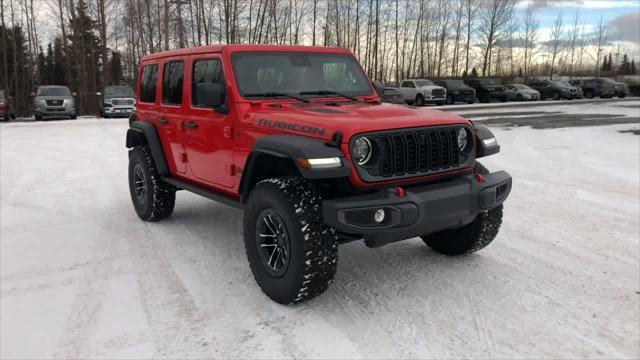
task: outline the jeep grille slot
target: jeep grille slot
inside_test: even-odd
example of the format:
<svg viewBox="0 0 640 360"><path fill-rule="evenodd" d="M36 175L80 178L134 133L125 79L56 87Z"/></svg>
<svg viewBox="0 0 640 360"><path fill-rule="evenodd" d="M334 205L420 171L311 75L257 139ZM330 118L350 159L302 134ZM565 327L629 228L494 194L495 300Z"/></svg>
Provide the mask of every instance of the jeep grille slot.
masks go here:
<svg viewBox="0 0 640 360"><path fill-rule="evenodd" d="M457 134L458 127L446 127L444 128L422 129L411 131L401 131L389 133L377 134L372 139L376 141L380 150L380 160L373 171L383 177L400 176L415 174L428 173L460 167L460 154L458 149Z"/></svg>

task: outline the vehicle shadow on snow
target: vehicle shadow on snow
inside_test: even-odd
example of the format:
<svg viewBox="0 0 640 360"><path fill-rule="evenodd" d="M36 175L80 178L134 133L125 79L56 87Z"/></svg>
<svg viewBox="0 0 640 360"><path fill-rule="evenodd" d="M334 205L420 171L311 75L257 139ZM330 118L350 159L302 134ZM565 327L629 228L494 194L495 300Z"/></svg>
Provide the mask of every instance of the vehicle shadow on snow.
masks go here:
<svg viewBox="0 0 640 360"><path fill-rule="evenodd" d="M377 248L367 248L362 240L340 245L339 250L339 264L335 280L326 293L310 302L332 302L342 298L346 299L375 297L394 298L414 296L421 297L425 295L426 288L435 288L446 287L449 283L469 278L472 273L477 275L487 260L483 258L482 253L455 257L444 256L432 250L419 238L413 238ZM188 194L184 196L179 192L174 215L161 223L173 232L180 235L173 236L175 243L171 246L182 252L187 250L183 247L195 244L204 252L203 256L222 257L218 260L238 259L238 268L244 269L246 275L251 273L246 259L243 236L243 212L238 210ZM213 276L225 277L230 275L221 273ZM184 202L186 196L194 198ZM202 274L205 279L212 274ZM250 284L258 290L258 284Z"/></svg>

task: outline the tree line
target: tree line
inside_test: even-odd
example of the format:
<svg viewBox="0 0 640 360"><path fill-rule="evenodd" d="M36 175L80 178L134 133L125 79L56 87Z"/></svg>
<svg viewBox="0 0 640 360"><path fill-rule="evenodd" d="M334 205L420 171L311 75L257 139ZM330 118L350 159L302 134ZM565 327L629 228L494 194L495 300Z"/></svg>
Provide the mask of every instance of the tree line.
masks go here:
<svg viewBox="0 0 640 360"><path fill-rule="evenodd" d="M549 39L540 39L540 19L532 7L517 16L515 0L189 0L0 0L0 40L3 46L0 50L0 85L15 97L14 106L18 114L28 114L30 105L29 95L38 84L66 84L79 94L79 111L83 113L96 112L98 103L95 94L105 85L125 83L135 84L140 58L146 54L172 49L218 43L297 44L348 48L356 55L371 78L394 84L404 78L462 78L470 76L514 77L598 75L602 72L636 73L635 64L625 56L620 64L604 54L612 46L608 26L601 20L594 31L586 31L578 10L567 21L561 12L555 20ZM44 12L55 25L55 32L46 34L38 29Z"/></svg>

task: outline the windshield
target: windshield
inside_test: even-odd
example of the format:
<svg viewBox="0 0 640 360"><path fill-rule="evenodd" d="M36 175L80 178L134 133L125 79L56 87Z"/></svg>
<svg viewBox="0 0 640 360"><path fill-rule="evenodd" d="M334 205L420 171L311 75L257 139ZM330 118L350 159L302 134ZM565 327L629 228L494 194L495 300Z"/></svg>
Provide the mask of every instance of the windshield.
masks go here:
<svg viewBox="0 0 640 360"><path fill-rule="evenodd" d="M492 79L483 79L479 82L483 85L496 85L496 80Z"/></svg>
<svg viewBox="0 0 640 360"><path fill-rule="evenodd" d="M550 81L550 83L560 87L569 87L571 86L561 81Z"/></svg>
<svg viewBox="0 0 640 360"><path fill-rule="evenodd" d="M42 87L38 89L37 97L38 96L71 96L70 91L67 87Z"/></svg>
<svg viewBox="0 0 640 360"><path fill-rule="evenodd" d="M232 55L232 63L238 90L243 97L247 94L254 94L274 92L298 95L302 92L319 91L330 91L351 96L359 96L370 95L372 91L370 83L353 56L341 54L304 53L286 52L268 53L256 52L237 52Z"/></svg>
<svg viewBox="0 0 640 360"><path fill-rule="evenodd" d="M124 97L134 97L134 93L130 86L109 86L104 89L104 95L107 97L121 96Z"/></svg>
<svg viewBox="0 0 640 360"><path fill-rule="evenodd" d="M529 90L531 89L527 86L522 84L513 84L511 85L518 89L523 90Z"/></svg>
<svg viewBox="0 0 640 360"><path fill-rule="evenodd" d="M416 80L414 81L416 85L416 86L420 87L434 85L430 80Z"/></svg>
<svg viewBox="0 0 640 360"><path fill-rule="evenodd" d="M448 85L446 86L455 87L462 87L466 86L462 80L448 80L444 83Z"/></svg>

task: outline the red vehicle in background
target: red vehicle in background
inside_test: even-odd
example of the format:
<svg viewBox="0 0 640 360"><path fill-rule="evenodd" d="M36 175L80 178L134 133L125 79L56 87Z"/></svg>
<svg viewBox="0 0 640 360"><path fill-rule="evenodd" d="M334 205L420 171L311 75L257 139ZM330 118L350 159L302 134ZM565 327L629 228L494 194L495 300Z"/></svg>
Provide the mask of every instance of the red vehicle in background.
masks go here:
<svg viewBox="0 0 640 360"><path fill-rule="evenodd" d="M136 108L125 143L129 149L129 188L137 216L146 221L162 220L173 213L176 190L187 190L244 210L244 244L251 269L259 286L274 302L295 304L323 293L336 275L338 244L362 239L372 247L419 236L434 250L449 255L469 254L486 246L496 237L502 220L502 205L511 190L511 177L504 171L491 173L475 159L497 153L500 148L491 131L454 114L382 103L353 54L346 49L294 46L220 45L170 51L146 56L141 60Z"/></svg>
<svg viewBox="0 0 640 360"><path fill-rule="evenodd" d="M7 95L6 95L4 90L0 90L0 120L7 121L8 121L13 118L15 118L15 115L11 112L11 108L10 103L12 99L13 98Z"/></svg>

